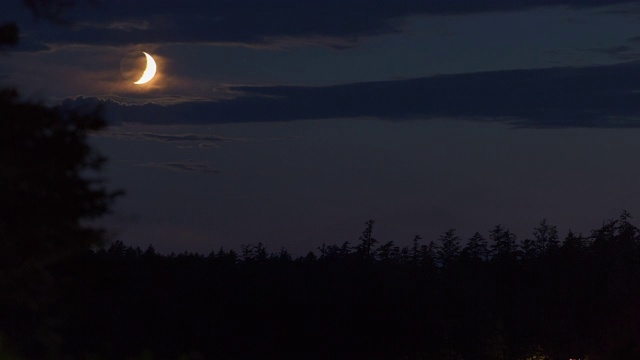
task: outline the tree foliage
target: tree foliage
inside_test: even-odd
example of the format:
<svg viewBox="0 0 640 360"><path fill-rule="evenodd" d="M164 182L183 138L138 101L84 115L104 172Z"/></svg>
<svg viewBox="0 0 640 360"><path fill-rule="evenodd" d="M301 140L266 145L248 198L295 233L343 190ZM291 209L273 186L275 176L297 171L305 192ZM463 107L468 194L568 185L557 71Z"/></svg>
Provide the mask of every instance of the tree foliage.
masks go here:
<svg viewBox="0 0 640 360"><path fill-rule="evenodd" d="M41 104L21 101L15 90L2 90L0 94L0 110L3 120L0 124L1 149L0 154L0 178L3 203L0 230L2 241L0 245L0 269L4 270L20 266L37 258L41 261L87 248L100 242L102 231L83 224L83 220L96 218L106 213L116 193L109 192L100 180L87 178L87 170L99 170L106 160L94 151L87 143L87 134L102 129L106 124L98 112L85 113L64 111L56 107L49 107Z"/></svg>
<svg viewBox="0 0 640 360"><path fill-rule="evenodd" d="M59 269L103 242L104 234L102 229L89 225L89 221L106 214L112 202L120 193L107 190L105 183L97 176L106 160L89 145L88 136L107 126L99 109L80 109L72 110L21 99L16 88L0 88L0 320L0 336L5 335L16 348L35 357L53 353L57 343L53 329L54 317L42 316L45 309L55 303L59 286L70 278L71 274L61 275ZM0 46L11 46L18 42L19 28L14 24L0 25ZM56 1L30 1L35 8L47 2L52 6Z"/></svg>

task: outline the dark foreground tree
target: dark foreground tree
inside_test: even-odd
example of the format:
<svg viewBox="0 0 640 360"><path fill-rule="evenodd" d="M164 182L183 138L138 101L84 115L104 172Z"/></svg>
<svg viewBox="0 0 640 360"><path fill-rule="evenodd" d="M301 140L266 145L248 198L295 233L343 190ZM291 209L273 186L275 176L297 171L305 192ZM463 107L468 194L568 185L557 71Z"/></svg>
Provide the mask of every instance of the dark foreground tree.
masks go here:
<svg viewBox="0 0 640 360"><path fill-rule="evenodd" d="M91 246L100 244L103 238L103 230L87 225L87 221L105 214L117 193L108 191L100 179L91 179L89 174L100 169L105 160L87 144L87 135L106 126L105 122L97 110L86 112L77 111L71 112L41 104L21 101L15 90L0 90L0 202L0 299L3 311L13 315L15 323L4 322L2 330L11 338L21 338L27 334L16 333L18 328L24 328L25 318L33 311L37 311L46 303L57 280L54 271L57 266L89 250Z"/></svg>
<svg viewBox="0 0 640 360"><path fill-rule="evenodd" d="M96 218L106 213L110 203L116 194L108 191L100 179L87 178L87 170L99 170L105 159L94 151L87 143L87 134L105 127L104 119L95 111L85 113L64 111L59 108L20 101L15 90L0 90L0 113L3 119L0 125L1 148L0 155L0 188L2 192L2 206L0 224L0 270L26 265L35 266L34 259L41 263L85 249L100 242L102 231L83 224L83 220Z"/></svg>
<svg viewBox="0 0 640 360"><path fill-rule="evenodd" d="M35 102L21 100L16 89L0 88L0 320L0 339L8 340L19 352L31 357L45 356L55 345L47 329L53 321L41 315L55 295L54 290L61 283L60 268L102 242L103 230L88 225L88 221L104 215L118 193L108 191L102 181L96 177L105 160L86 141L90 134L103 128L106 124L98 109L79 109L72 111ZM17 41L18 29L14 24L0 25L0 45L14 45Z"/></svg>

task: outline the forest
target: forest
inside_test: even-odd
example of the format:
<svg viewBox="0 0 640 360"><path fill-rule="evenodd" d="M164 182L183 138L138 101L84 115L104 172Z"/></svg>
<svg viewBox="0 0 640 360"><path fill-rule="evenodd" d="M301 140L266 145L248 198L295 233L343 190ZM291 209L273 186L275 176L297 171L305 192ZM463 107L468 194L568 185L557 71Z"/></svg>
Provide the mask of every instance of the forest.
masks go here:
<svg viewBox="0 0 640 360"><path fill-rule="evenodd" d="M53 267L49 276L59 284L33 310L24 302L12 303L1 327L6 337L14 342L10 352L32 360L54 355L70 359L529 359L640 359L640 233L625 210L618 219L606 221L587 236L571 233L560 240L557 228L542 220L530 236L519 242L515 234L498 224L485 235L478 233L464 240L451 228L434 241L424 241L417 235L410 246L398 247L393 241L381 242L374 237L374 221L367 221L358 242L321 246L303 256L294 256L285 249L271 253L261 244L244 245L239 251L220 249L209 254L189 253L161 255L150 246L145 250L116 241L105 247L88 250Z"/></svg>

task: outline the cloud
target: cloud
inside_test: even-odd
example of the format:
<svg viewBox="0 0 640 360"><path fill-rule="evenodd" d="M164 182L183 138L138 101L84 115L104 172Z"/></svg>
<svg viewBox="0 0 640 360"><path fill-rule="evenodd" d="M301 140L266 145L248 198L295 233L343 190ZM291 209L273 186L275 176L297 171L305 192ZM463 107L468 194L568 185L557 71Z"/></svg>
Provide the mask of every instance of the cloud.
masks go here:
<svg viewBox="0 0 640 360"><path fill-rule="evenodd" d="M213 135L189 134L160 134L145 132L128 132L110 131L102 133L102 135L114 138L140 140L148 140L169 143L179 143L196 142L202 145L207 144L212 145L216 145L221 142L242 141L246 139L226 138Z"/></svg>
<svg viewBox="0 0 640 360"><path fill-rule="evenodd" d="M79 30L86 29L93 29L116 30L125 32L138 30L145 31L150 29L150 25L148 21L144 20L138 21L114 21L101 23L99 22L81 22L76 24L74 28Z"/></svg>
<svg viewBox="0 0 640 360"><path fill-rule="evenodd" d="M528 0L524 1L490 0L481 1L475 0L400 0L394 1L342 0L309 1L291 0L187 1L183 2L142 0L138 1L114 0L99 4L97 8L71 8L69 18L83 20L70 27L49 27L42 39L42 43L108 45L113 46L173 43L218 43L251 45L276 43L278 47L288 42L291 46L313 42L337 48L348 47L360 38L401 31L404 18L414 16L460 15L491 12L518 11L554 6L565 6L579 8L595 8L626 4L638 4L638 1L622 0Z"/></svg>
<svg viewBox="0 0 640 360"><path fill-rule="evenodd" d="M206 174L216 174L221 172L208 163L195 160L188 160L181 162L152 162L140 164L137 166L156 168L168 170L174 172L194 172Z"/></svg>
<svg viewBox="0 0 640 360"><path fill-rule="evenodd" d="M98 136L119 139L145 141L150 141L176 144L178 148L196 148L203 149L220 148L223 142L245 142L250 140L245 138L230 138L213 135L193 134L188 133L184 134L175 134L158 133L143 131L119 131L112 129L95 134Z"/></svg>
<svg viewBox="0 0 640 360"><path fill-rule="evenodd" d="M150 103L142 105L125 105L111 101L101 101L94 98L66 99L64 106L76 107L88 104L102 103L111 122L126 122L152 124L202 124L252 122L287 121L310 119L351 118L380 118L394 121L412 119L453 118L500 121L523 127L640 127L640 61L621 64L578 68L564 67L541 69L512 70L438 76L401 80L355 83L330 86L240 86L231 89L241 95L232 99L207 102L182 103L165 106Z"/></svg>
<svg viewBox="0 0 640 360"><path fill-rule="evenodd" d="M640 59L640 51L632 46L624 45L608 47L603 48L593 49L588 50L591 52L604 54L609 56L619 61L624 61L635 60ZM628 42L633 42L632 40Z"/></svg>

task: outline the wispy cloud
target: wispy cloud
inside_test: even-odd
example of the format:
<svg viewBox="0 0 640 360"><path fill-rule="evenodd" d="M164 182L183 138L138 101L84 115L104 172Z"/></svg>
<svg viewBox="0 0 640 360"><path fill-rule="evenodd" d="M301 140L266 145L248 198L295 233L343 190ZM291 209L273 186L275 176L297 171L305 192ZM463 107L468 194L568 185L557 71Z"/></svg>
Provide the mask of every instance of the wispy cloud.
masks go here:
<svg viewBox="0 0 640 360"><path fill-rule="evenodd" d="M620 46L604 47L605 48L589 49L588 51L595 53L605 54L617 60L621 61L625 61L636 60L640 59L640 50L635 47L627 45L618 45Z"/></svg>
<svg viewBox="0 0 640 360"><path fill-rule="evenodd" d="M207 174L216 174L220 172L214 166L209 163L196 160L185 160L187 161L169 162L151 162L140 164L137 166L146 167L157 168L167 170L174 172L193 172Z"/></svg>
<svg viewBox="0 0 640 360"><path fill-rule="evenodd" d="M206 143L215 143L229 141L233 141L244 140L242 139L238 139L221 137L213 135L187 134L160 134L145 132L125 132L111 131L103 133L106 136L117 138L139 140L150 140L162 142L193 142L191 141Z"/></svg>
<svg viewBox="0 0 640 360"><path fill-rule="evenodd" d="M124 21L120 21L100 22L81 22L74 24L74 30L81 30L89 28L96 29L115 30L127 32L127 31L142 30L150 30L150 23L146 20L128 21Z"/></svg>

